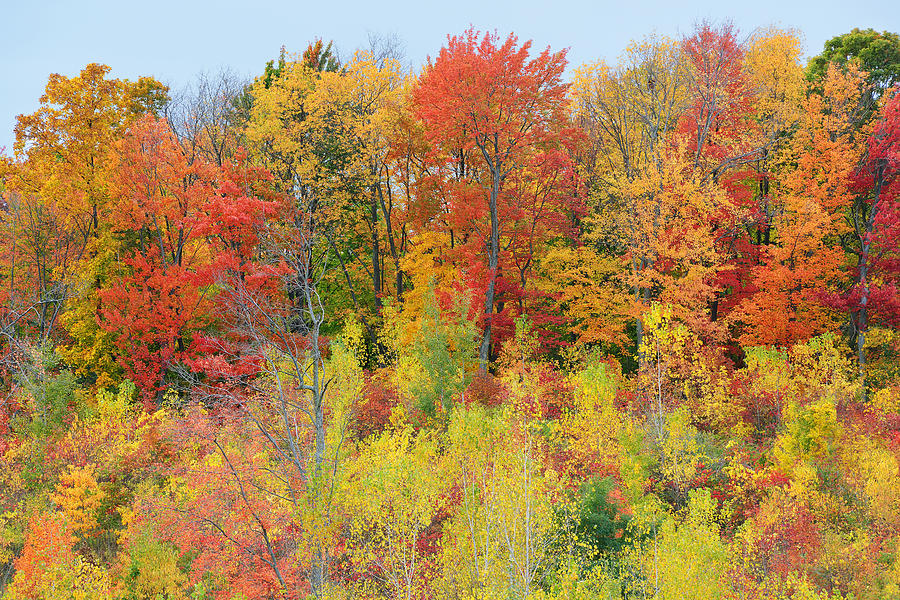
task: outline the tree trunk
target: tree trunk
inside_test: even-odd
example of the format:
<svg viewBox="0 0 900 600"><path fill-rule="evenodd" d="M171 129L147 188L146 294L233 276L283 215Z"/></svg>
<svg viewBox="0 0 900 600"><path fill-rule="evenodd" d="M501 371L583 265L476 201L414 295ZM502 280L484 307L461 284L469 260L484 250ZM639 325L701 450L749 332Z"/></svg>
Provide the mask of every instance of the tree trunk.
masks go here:
<svg viewBox="0 0 900 600"><path fill-rule="evenodd" d="M484 153L492 172L492 185L490 193L489 202L491 225L488 266L489 270L489 280L485 298L485 327L483 339L479 351L479 366L482 373L488 372L492 327L493 310L499 251L499 232L498 211L497 207L500 183L500 172L499 165L490 160L486 152Z"/></svg>
<svg viewBox="0 0 900 600"><path fill-rule="evenodd" d="M370 208L370 214L372 230L372 271L373 289L375 300L376 311L380 312L381 306L382 280L380 264L380 251L378 233L378 209L376 191L373 186L372 193L372 198Z"/></svg>
<svg viewBox="0 0 900 600"><path fill-rule="evenodd" d="M310 325L309 338L309 359L311 363L312 379L310 392L311 396L315 438L314 455L314 476L312 484L313 490L311 499L314 504L314 512L324 510L322 489L324 482L325 452L324 390L325 386L324 375L319 340L321 325L324 320L324 314L317 299L317 293L312 287L311 269L308 264L306 273L307 281L304 291ZM316 540L312 549L310 583L313 593L318 599L323 595L326 572L327 554L320 541Z"/></svg>
<svg viewBox="0 0 900 600"><path fill-rule="evenodd" d="M859 376L861 384L861 396L863 402L867 401L867 389L866 366L867 358L865 346L865 340L868 327L868 303L870 294L869 277L869 260L875 219L879 211L882 189L884 181L884 173L885 165L876 166L874 177L874 197L872 205L863 220L859 265L859 283L861 287L860 305L857 314L857 336L856 340L858 361Z"/></svg>
<svg viewBox="0 0 900 600"><path fill-rule="evenodd" d="M397 299L402 301L403 289L403 273L400 264L400 259L394 235L391 219L391 211L385 203L384 191L380 183L377 184L378 198L381 206L381 210L386 222L386 230L389 248L395 268L396 288L396 295ZM390 206L393 206L390 187L386 186Z"/></svg>

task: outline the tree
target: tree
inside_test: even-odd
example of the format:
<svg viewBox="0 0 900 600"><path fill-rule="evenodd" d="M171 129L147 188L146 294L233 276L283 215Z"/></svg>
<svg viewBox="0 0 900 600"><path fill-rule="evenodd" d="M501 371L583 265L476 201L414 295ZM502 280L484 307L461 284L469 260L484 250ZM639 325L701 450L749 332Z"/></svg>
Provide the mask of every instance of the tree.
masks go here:
<svg viewBox="0 0 900 600"><path fill-rule="evenodd" d="M251 519L241 526L255 541L250 554L272 571L281 589L293 595L307 586L317 596L325 595L332 561L337 507L351 408L358 405L364 379L359 361L362 334L359 324L349 324L346 335L329 343L322 334L325 312L318 290L325 264L316 231L309 229L312 219L308 213L296 216L295 222L264 222L257 261L247 266L246 272L225 272L218 280L223 289L219 302L232 336L208 340L207 351L215 354L202 362L208 380L195 379L195 392L209 405L227 407L267 457L264 465L240 465L238 448L216 447L229 474L228 493L247 505ZM265 508L270 501L286 508L289 525L274 523ZM288 575L279 565L286 554L289 565L299 562L301 567ZM277 545L272 532L286 529ZM200 521L209 525L211 515Z"/></svg>
<svg viewBox="0 0 900 600"><path fill-rule="evenodd" d="M191 164L166 122L147 115L135 123L119 143L109 216L113 231L121 240L119 250L124 256L125 269L113 276L100 292L100 328L111 335L119 351L117 358L129 377L140 386L148 399L160 400L166 387L166 375L177 358L191 350L190 332L202 329L207 323L208 300L203 288L211 283L208 265L212 262L205 245L195 231L205 199L213 195L212 172L200 160Z"/></svg>
<svg viewBox="0 0 900 600"><path fill-rule="evenodd" d="M626 333L629 319L626 308L630 300L621 280L622 263L619 257L600 252L592 245L586 244L575 248L563 247L551 248L539 263L539 288L550 295L555 301L577 343L585 345L600 345L605 351L626 353L631 346L631 342Z"/></svg>
<svg viewBox="0 0 900 600"><path fill-rule="evenodd" d="M778 136L761 130L753 105L762 89L754 89L746 63L747 47L737 41L737 31L727 22L717 27L705 22L697 26L693 35L682 40L682 50L690 67L691 81L689 93L690 103L679 123L679 131L686 136L686 142L693 154L692 176L699 182L711 183L722 190L718 198L712 195L710 204L705 207L705 224L721 263L710 282L713 294L709 302L709 318L714 324L735 305L734 293L745 286L748 259L752 254L746 229L760 219L760 205L764 199L753 194L755 174L748 167L767 157L769 149L779 141Z"/></svg>
<svg viewBox="0 0 900 600"><path fill-rule="evenodd" d="M299 576L301 567L296 555L300 541L297 535L298 515L293 512L291 504L277 495L300 485L296 478L280 481L284 473L277 470L277 457L270 453L267 442L254 423L232 413L229 418L220 414L216 422L199 411L192 411L180 425L180 460L170 468L171 478L160 488L144 488L134 501L134 514L123 541L130 552L139 551L145 536L171 544L181 553L193 555L191 579L198 583L205 573L224 579L229 592L238 592L252 598L270 597L276 593L293 599L309 591L309 583Z"/></svg>
<svg viewBox="0 0 900 600"><path fill-rule="evenodd" d="M392 598L409 600L426 596L430 581L437 576L436 547L425 538L447 512L452 480L446 476L444 462L439 452L437 436L424 430L415 435L408 427L394 431L389 431L368 441L350 467L348 501L350 539L348 544L352 560L360 571L374 570L375 577L390 590Z"/></svg>
<svg viewBox="0 0 900 600"><path fill-rule="evenodd" d="M385 333L389 339L387 345L397 358L394 368L398 388L411 402L416 415L424 417L426 422L447 419L455 403L459 401L469 379L470 366L475 359L471 350L476 338L476 324L469 318L470 312L467 298L443 311L432 280L424 293L423 315L413 323L415 310L405 310L407 305L386 308Z"/></svg>
<svg viewBox="0 0 900 600"><path fill-rule="evenodd" d="M566 65L565 51L550 53L549 48L529 60L530 41L518 47L518 39L511 33L501 45L496 34L481 34L472 28L460 36L452 36L434 61L429 63L413 91L414 113L425 125L427 138L441 149L442 159L449 162L456 171L458 200L451 209L475 238L475 254L486 251L487 257L484 299L484 333L479 350L480 369L486 371L489 360L499 266L501 230L505 224L511 175L525 168L529 157L545 149L559 148L565 122L566 88L561 78Z"/></svg>
<svg viewBox="0 0 900 600"><path fill-rule="evenodd" d="M45 94L41 98L41 108L32 115L21 115L17 118L15 150L18 156L26 157L27 168L16 187L25 192L49 194L62 201L71 223L85 239L99 227L108 194L106 187L107 154L112 148L112 140L134 119L142 114L158 110L167 99L167 88L150 78L142 78L133 83L126 80L105 79L110 67L93 63L86 66L77 77L70 78L56 74L50 76Z"/></svg>
<svg viewBox="0 0 900 600"><path fill-rule="evenodd" d="M807 66L806 76L809 81L816 82L824 79L831 63L843 68L853 62L859 70L867 73L867 82L872 85L874 99L889 90L895 83L900 82L900 36L890 32L878 32L872 29L861 30L855 27L851 32L840 35L826 41L822 53L811 58Z"/></svg>
<svg viewBox="0 0 900 600"><path fill-rule="evenodd" d="M679 129L686 133L694 155L694 168L701 177L720 178L727 172L750 161L758 150L747 143L755 129L749 118L751 111L750 103L751 95L744 66L745 50L737 40L733 26L727 23L717 28L705 22L697 26L693 35L684 39L681 44L689 69L689 105L679 124Z"/></svg>
<svg viewBox="0 0 900 600"><path fill-rule="evenodd" d="M754 95L752 108L762 147L753 164L753 178L756 182L747 186L756 194L751 206L754 211L748 231L751 247L742 248L746 256L741 264L742 268L734 279L741 285L733 290L728 303L736 307L752 290L752 276L748 271L761 260L761 255L772 242L772 222L780 208L779 199L773 188L775 178L783 171L788 171L790 162L785 148L801 117L805 87L801 62L802 44L800 32L770 27L756 30L748 42L743 63L750 92Z"/></svg>
<svg viewBox="0 0 900 600"><path fill-rule="evenodd" d="M214 74L200 73L193 83L175 95L164 111L166 119L184 148L189 164L198 158L222 168L226 161L234 157L242 141L246 117L241 110L241 103L245 98L247 83L228 70L222 70Z"/></svg>
<svg viewBox="0 0 900 600"><path fill-rule="evenodd" d="M650 38L629 45L620 64L614 68L599 62L582 67L576 74L575 87L578 119L590 138L590 148L579 156L582 175L589 184L593 213L585 220L588 227L585 237L600 255L610 255L620 262L622 270L621 282L631 292L631 306L623 306L614 322L626 315L636 320L636 346L641 349L645 332L642 317L652 301L666 295L666 302L684 307L684 317L692 313L702 316L713 297L711 283L720 263L709 227L711 207L721 201L713 189L691 173L697 154L677 133L679 123L690 105L690 67L677 42L668 39Z"/></svg>
<svg viewBox="0 0 900 600"><path fill-rule="evenodd" d="M366 189L361 191L362 196L368 195L367 206L356 219L362 221L363 233L370 241L370 268L366 269L369 273L376 312L381 310L383 295L387 292L384 254L389 253L393 263L395 295L401 297L403 289L403 277L400 263L404 244L395 231L396 219L394 212L394 174L389 159L396 128L403 113L402 98L406 85L398 63L388 58L377 59L376 55L359 51L347 65L342 77L344 88L343 94L350 106L354 120L353 135L361 158L365 160L368 173ZM356 246L351 239L347 246ZM382 248L385 240L388 248Z"/></svg>
<svg viewBox="0 0 900 600"><path fill-rule="evenodd" d="M865 383L866 353L866 334L873 319L880 319L895 327L900 325L900 297L897 290L900 274L897 249L900 245L900 150L900 94L894 94L878 112L874 129L868 139L866 151L860 164L852 174L851 183L855 196L849 214L853 229L853 242L849 249L855 260L854 279L852 285L846 290L840 304L851 311L856 339L857 355L861 378Z"/></svg>
<svg viewBox="0 0 900 600"><path fill-rule="evenodd" d="M108 575L105 570L92 564L73 552L75 540L63 514L39 514L30 522L28 536L25 547L16 562L17 573L4 597L13 600L39 600L55 598L70 598L74 600L98 600L109 597L111 587Z"/></svg>
<svg viewBox="0 0 900 600"><path fill-rule="evenodd" d="M321 280L321 298L331 315L350 309L356 311L367 330L370 341L375 342L376 337L365 314L366 307L374 306L377 312L382 282L382 252L380 246L379 206L384 192L381 164L386 134L389 129L391 98L396 96L399 77L392 64L380 69L368 56L360 55L342 71L321 69L315 44L311 44L303 57L284 61L271 79L261 78L254 86L251 119L247 132L251 150L273 174L279 189L308 209L316 224L319 242L325 246L331 266ZM359 248L372 247L371 260L366 261ZM367 289L359 287L361 277L373 282ZM325 329L335 329L339 324L329 321Z"/></svg>
<svg viewBox="0 0 900 600"><path fill-rule="evenodd" d="M3 274L8 292L6 303L18 334L33 334L42 343L48 342L57 331L57 323L65 308L65 302L77 287L76 267L84 251L84 238L69 226L64 212L56 202L35 194L11 193L6 202L7 211L2 221L2 242L5 250L3 258Z"/></svg>
<svg viewBox="0 0 900 600"><path fill-rule="evenodd" d="M587 561L594 562L600 560L606 552L619 549L624 541L624 529L628 523L628 518L623 516L615 499L616 495L615 482L612 477L596 477L579 486L576 509L574 516L576 538L581 549L586 555Z"/></svg>
<svg viewBox="0 0 900 600"><path fill-rule="evenodd" d="M87 65L75 78L54 74L50 76L38 110L34 114L17 116L15 151L17 161L4 169L5 188L12 194L8 205L13 211L2 221L5 244L4 268L11 292L9 300L23 330L30 325L43 339L49 336L72 298L77 297L76 303L91 303L91 291L99 287L95 262L102 253L101 228L107 221L110 177L109 162L117 138L139 115L160 110L167 98L167 87L147 76L135 82L106 78L110 67L94 63ZM65 318L67 329L74 325Z"/></svg>
<svg viewBox="0 0 900 600"><path fill-rule="evenodd" d="M795 166L781 169L773 183L770 203L772 229L766 230L758 255L758 264L750 269L750 291L731 316L742 325L740 340L743 345L791 345L830 330L835 326L835 314L825 303L824 291L837 284L845 254L836 242L848 233L844 214L852 200L850 177L860 151L858 139L854 132L860 81L855 71L844 75L833 69L823 83L824 94L812 93L802 102L797 131L783 150L782 161Z"/></svg>
<svg viewBox="0 0 900 600"><path fill-rule="evenodd" d="M442 542L444 574L440 589L443 594L471 595L476 598L489 598L501 595L526 599L536 592L538 583L549 564L553 537L553 516L550 503L555 494L558 484L555 472L545 465L545 449L534 413L535 398L528 393L535 382L529 380L513 393L525 392L516 398L515 407L507 405L494 411L475 406L455 410L448 427L448 457L454 466L454 476L460 499L454 515L445 528Z"/></svg>
<svg viewBox="0 0 900 600"><path fill-rule="evenodd" d="M99 293L98 335L107 335L116 351L114 357L129 378L140 386L148 407L154 399L158 404L173 375L189 366L203 368L197 363L206 339L225 332L210 329L218 324L213 313L216 280L226 272L245 277L257 248L261 224L277 210L270 184L271 175L248 165L245 151L239 149L219 167L185 151L186 140L178 140L165 121L147 115L136 122L118 143L109 215L112 238L109 242L122 258ZM74 336L76 344L89 347L90 336Z"/></svg>

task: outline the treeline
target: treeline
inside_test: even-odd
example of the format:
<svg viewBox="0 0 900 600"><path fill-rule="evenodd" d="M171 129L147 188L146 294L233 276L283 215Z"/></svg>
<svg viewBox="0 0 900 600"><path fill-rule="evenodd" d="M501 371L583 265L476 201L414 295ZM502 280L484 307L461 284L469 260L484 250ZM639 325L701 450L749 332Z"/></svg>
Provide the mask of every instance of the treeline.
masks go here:
<svg viewBox="0 0 900 600"><path fill-rule="evenodd" d="M283 51L251 83L222 72L175 94L153 78L111 80L107 66L90 64L76 77L51 75L36 113L18 116L14 154L0 162L0 371L0 596L7 598L455 598L459 600L581 598L896 598L900 589L900 36L868 30L838 36L804 66L799 32L769 27L742 39L732 26L703 23L681 40L652 36L630 44L616 63L582 64L568 83L566 54L472 29L453 37L415 74L403 69L397 43L382 37L344 61L320 40L295 57Z"/></svg>

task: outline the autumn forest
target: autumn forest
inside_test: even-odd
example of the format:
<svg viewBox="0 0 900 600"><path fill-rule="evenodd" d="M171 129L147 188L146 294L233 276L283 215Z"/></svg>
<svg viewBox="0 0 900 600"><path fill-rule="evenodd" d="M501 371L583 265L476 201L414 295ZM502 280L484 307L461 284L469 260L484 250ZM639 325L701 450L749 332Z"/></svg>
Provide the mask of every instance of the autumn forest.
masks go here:
<svg viewBox="0 0 900 600"><path fill-rule="evenodd" d="M743 33L728 23L702 22L676 40L654 34L631 43L614 62L568 63L565 50L540 48L511 34L470 30L449 36L426 64L407 67L395 39L373 36L363 50L341 56L326 39L283 51L247 81L224 70L173 90L151 76L117 80L104 64L88 64L75 76L50 75L36 112L18 116L14 143L0 162L0 599L206 600L596 600L742 599L862 600L900 599L900 36L856 28L814 49L803 48L800 31L771 27Z"/></svg>

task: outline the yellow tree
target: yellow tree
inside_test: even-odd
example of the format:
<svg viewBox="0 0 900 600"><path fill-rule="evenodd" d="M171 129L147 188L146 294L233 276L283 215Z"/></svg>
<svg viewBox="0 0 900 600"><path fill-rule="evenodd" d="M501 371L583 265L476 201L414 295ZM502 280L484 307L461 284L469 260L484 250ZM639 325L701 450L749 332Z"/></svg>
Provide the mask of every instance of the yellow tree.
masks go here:
<svg viewBox="0 0 900 600"><path fill-rule="evenodd" d="M394 295L402 296L404 284L401 262L405 246L402 224L398 222L399 197L395 200L397 175L391 156L399 122L404 116L404 95L408 86L408 80L402 72L399 63L389 58L379 60L370 52L358 52L345 68L340 77L341 93L351 108L353 122L352 133L359 159L365 162L368 174L366 185L356 193L360 196L354 204L356 224L359 237L369 237L370 254L367 272L371 281L371 291L375 308L381 310L381 296L387 292L387 272L385 261L389 255L394 274ZM344 243L344 249L362 244L351 238Z"/></svg>
<svg viewBox="0 0 900 600"><path fill-rule="evenodd" d="M569 375L574 393L574 403L565 409L553 428L554 439L566 450L567 466L573 472L578 472L580 467L591 466L593 471L613 470L619 465L621 450L618 435L624 425L622 415L617 409L614 402L620 377L607 362L602 362L594 358L582 369Z"/></svg>
<svg viewBox="0 0 900 600"><path fill-rule="evenodd" d="M592 229L586 236L599 251L619 256L623 262L623 283L630 291L632 302L627 314L637 319L637 345L641 348L644 326L639 317L654 298L664 298L665 302L681 307L683 316L700 315L714 292L709 283L720 265L707 222L714 206L728 206L721 192L692 175L693 154L676 133L678 122L689 106L690 69L677 43L670 39L650 38L629 46L615 69L601 62L579 68L573 86L578 119L592 142L581 158L582 172L591 186L593 212L587 220ZM695 318L693 325L701 325L702 318Z"/></svg>
<svg viewBox="0 0 900 600"><path fill-rule="evenodd" d="M448 458L456 471L456 482L459 487L460 505L444 531L442 560L444 575L439 585L443 594L458 594L481 599L502 596L528 598L535 592L537 581L549 563L549 550L552 539L553 515L550 503L557 484L555 474L544 467L541 447L530 415L506 408L491 415L482 409L459 409L454 414L448 429L449 443Z"/></svg>
<svg viewBox="0 0 900 600"><path fill-rule="evenodd" d="M801 33L795 30L767 27L756 30L749 41L743 65L751 87L755 93L753 106L764 137L771 139L783 138L801 116L801 105L804 93L803 70L800 61L802 50ZM761 194L767 195L765 188Z"/></svg>
<svg viewBox="0 0 900 600"><path fill-rule="evenodd" d="M374 569L376 578L389 589L392 598L408 600L426 596L430 581L436 577L435 548L431 548L425 538L427 532L438 527L438 521L447 508L452 480L448 478L436 434L423 431L415 434L408 426L394 431L389 431L367 443L348 468L347 508L349 516L350 551L354 564L364 572Z"/></svg>
<svg viewBox="0 0 900 600"><path fill-rule="evenodd" d="M387 274L393 269L395 291L399 294L403 287L401 260L406 243L403 228L397 217L402 203L395 195L396 164L390 161L395 126L403 114L402 101L405 79L398 63L389 59L378 60L372 53L360 52L339 70L318 70L309 60L313 45L304 56L285 61L276 76L258 79L252 91L254 99L247 134L253 149L277 178L283 191L294 199L295 209L306 213L316 221L322 244L335 266L324 279L325 302L333 309L356 309L368 331L370 340L375 339L366 314L371 308L379 312Z"/></svg>
<svg viewBox="0 0 900 600"><path fill-rule="evenodd" d="M779 205L771 190L773 171L784 169L784 153L780 151L790 133L800 120L805 87L801 62L802 44L799 31L769 27L756 30L749 41L743 65L749 86L754 93L753 107L762 149L754 164L758 185L759 214L755 229L755 244L768 246L772 215Z"/></svg>
<svg viewBox="0 0 900 600"><path fill-rule="evenodd" d="M87 65L76 77L51 74L37 112L17 117L14 148L16 159L4 177L11 210L2 223L2 234L8 250L3 267L11 292L10 301L14 310L31 314L28 318L43 338L50 334L69 297L81 296L80 302L90 302L89 290L98 286L97 257L103 254L102 230L108 214L109 184L109 159L116 139L134 119L144 113L160 109L166 100L166 88L151 78L141 78L136 82L106 78L110 67L93 63Z"/></svg>
<svg viewBox="0 0 900 600"><path fill-rule="evenodd" d="M135 82L106 78L109 66L91 63L75 78L54 74L50 76L39 110L31 115L21 115L17 118L15 150L24 167L11 185L22 193L41 194L61 201L69 219L69 225L86 239L99 227L108 195L107 182L108 154L112 148L112 142L133 119L144 113L158 111L166 100L167 88L150 78L142 78Z"/></svg>
<svg viewBox="0 0 900 600"><path fill-rule="evenodd" d="M554 541L554 516L552 504L561 490L557 474L547 463L547 445L542 433L542 402L548 392L542 376L546 367L534 356L539 342L522 316L517 322L516 338L508 343L501 358L501 382L508 395L509 403L495 409L459 407L452 415L448 428L448 457L459 489L460 505L445 530L443 564L445 570L442 593L455 593L476 598L515 597L525 599L531 597L551 560L550 549Z"/></svg>
<svg viewBox="0 0 900 600"><path fill-rule="evenodd" d="M630 299L626 288L622 282L622 264L619 258L599 251L592 244L574 248L566 247L551 248L540 262L538 288L556 299L556 303L561 313L565 316L571 332L579 344L599 344L605 349L612 350L617 348L624 350L630 346L626 330L629 319L623 307L627 307Z"/></svg>

